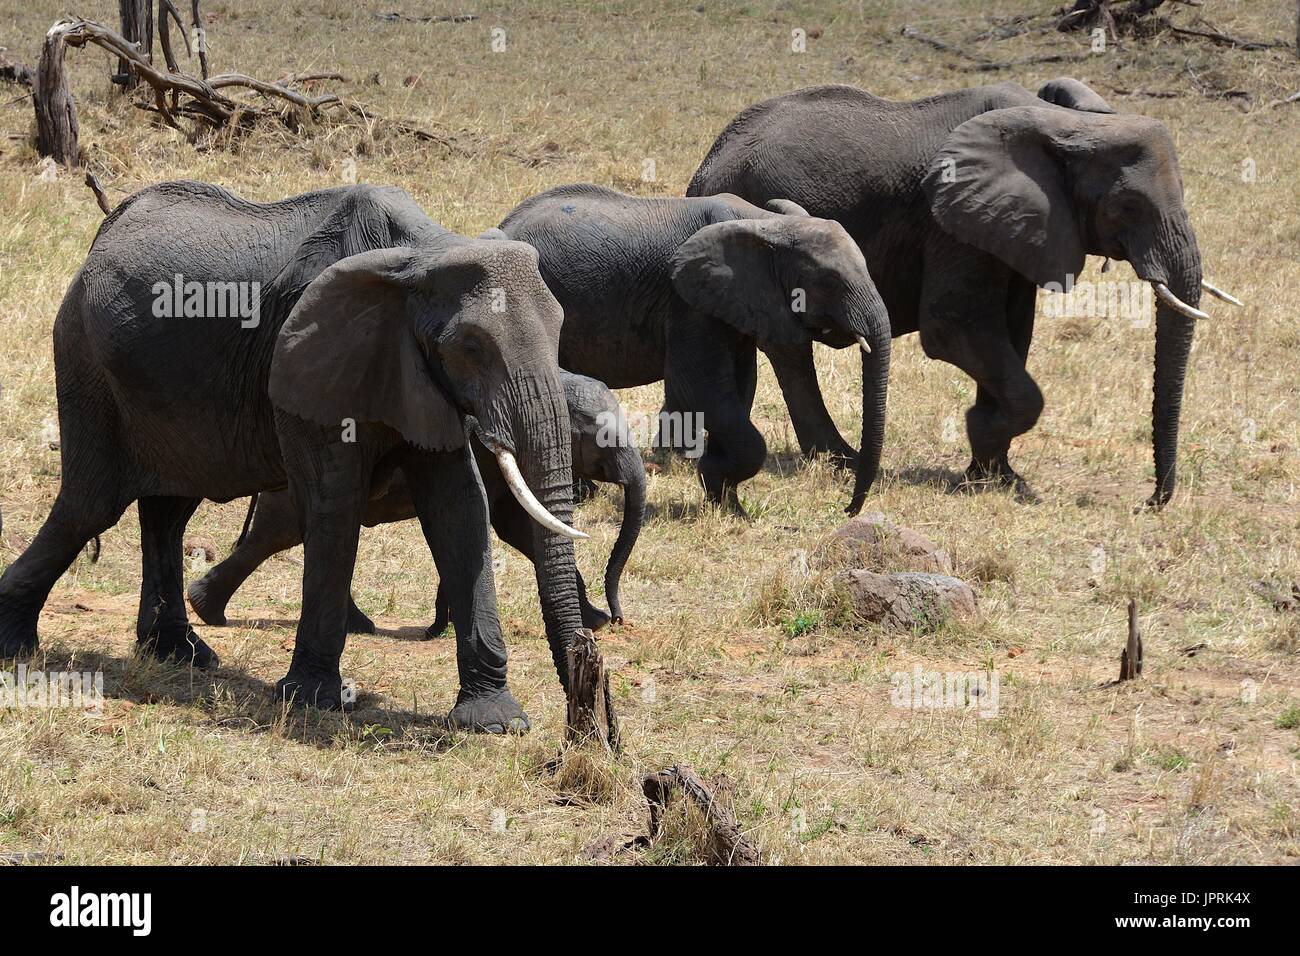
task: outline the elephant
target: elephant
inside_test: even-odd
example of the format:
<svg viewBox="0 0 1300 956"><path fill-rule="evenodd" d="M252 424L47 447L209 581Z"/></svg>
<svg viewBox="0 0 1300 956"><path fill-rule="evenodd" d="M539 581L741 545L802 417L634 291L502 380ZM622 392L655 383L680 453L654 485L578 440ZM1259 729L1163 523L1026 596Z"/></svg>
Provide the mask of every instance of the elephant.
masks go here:
<svg viewBox="0 0 1300 956"><path fill-rule="evenodd" d="M1089 254L1130 261L1139 278L1153 286L1156 306L1153 435L1156 487L1147 504L1162 507L1175 491L1177 439L1183 387L1202 288L1235 302L1203 280L1199 249L1186 208L1174 142L1162 123L1139 115L1116 114L1098 94L1073 78L1059 78L1034 94L1014 83L975 87L911 102L891 102L850 86L816 86L768 99L741 112L719 135L688 185L688 196L705 196L728 190L758 204L779 196L843 225L858 244L887 305L895 337L918 331L925 355L954 364L977 381L977 396L965 419L972 455L965 479L1010 487L1031 501L1034 494L1008 461L1009 443L1036 423L1045 400L1025 366L1035 319L1036 286L1070 288ZM805 454L831 453L851 463L855 452L842 440L823 403L808 345L768 351Z"/></svg>
<svg viewBox="0 0 1300 956"><path fill-rule="evenodd" d="M860 503L875 476L884 430L891 339L888 316L859 250L839 224L809 216L793 204L776 200L763 209L729 194L694 198L632 196L590 183L556 187L526 200L509 213L499 226L503 236L528 243L538 249L542 275L566 313L560 339L560 365L618 388L664 382L665 399L660 418L660 446L666 446L664 425L673 423L678 438L693 432L701 421L708 440L699 462L699 475L709 497L743 515L735 488L760 470L766 455L766 443L749 418L756 387L756 346L822 344L837 348L861 346L863 393L862 455L855 481L854 500Z"/></svg>
<svg viewBox="0 0 1300 956"><path fill-rule="evenodd" d="M217 656L188 624L183 592L182 543L185 525L203 498L221 502L288 487L305 543L302 606L290 670L276 685L277 698L328 709L345 705L340 667L359 531L374 477L401 470L452 606L460 688L447 725L477 732L526 732L530 721L511 692L492 574L489 519L483 485L465 433L468 417L531 517L547 636L560 680L567 690L567 647L582 624L573 548L572 487L570 427L557 360L561 309L540 276L535 249L523 243L467 239L436 224L400 189L355 184L264 204L247 201L215 185L183 181L157 184L133 194L105 218L57 313L54 345L62 461L62 483L50 514L32 543L0 577L0 658L36 650L38 616L50 590L87 541L114 525L132 502L138 502L143 572L136 635L140 652L205 668L218 665Z"/></svg>
<svg viewBox="0 0 1300 956"><path fill-rule="evenodd" d="M589 602L580 572L577 585L584 626L598 631L612 619L621 623L624 619L620 596L621 576L642 528L646 497L646 473L640 453L630 439L618 400L603 383L561 370L560 376L571 421L571 448L574 479L600 481L621 484L624 496L622 523L607 564L604 582L609 614ZM209 625L226 626L226 604L246 579L269 557L302 543L296 512L287 492L268 492L253 499L244 532L230 555L189 586L187 595L194 612ZM492 523L499 537L536 564L531 519L512 494L497 461L476 436L471 444L486 493ZM365 528L417 517L409 488L400 472L372 484L372 495L361 520ZM436 601L436 619L426 633L427 639L443 635L450 621L448 588L440 581ZM375 624L350 600L348 611L347 633L375 634Z"/></svg>

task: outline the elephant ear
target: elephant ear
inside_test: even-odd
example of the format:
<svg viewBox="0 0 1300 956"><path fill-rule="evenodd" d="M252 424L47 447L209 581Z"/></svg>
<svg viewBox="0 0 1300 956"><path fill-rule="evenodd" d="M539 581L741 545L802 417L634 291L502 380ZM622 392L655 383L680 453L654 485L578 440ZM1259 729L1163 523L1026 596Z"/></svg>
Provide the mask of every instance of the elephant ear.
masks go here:
<svg viewBox="0 0 1300 956"><path fill-rule="evenodd" d="M809 248L820 240L815 229L789 229L790 222L815 223L821 220L776 217L761 219L737 219L705 226L683 243L670 258L671 278L676 293L691 307L718 318L762 344L798 344L812 341L801 314L795 311L794 289L798 288L798 276L790 276L789 292L784 278L789 274L802 245Z"/></svg>
<svg viewBox="0 0 1300 956"><path fill-rule="evenodd" d="M271 365L269 387L271 401L282 410L325 426L341 426L345 419L389 425L414 445L431 450L453 449L464 445L464 429L459 415L432 379L424 350L416 336L411 297L438 283L437 259L408 247L367 251L333 263L308 285L278 334Z"/></svg>
<svg viewBox="0 0 1300 956"><path fill-rule="evenodd" d="M797 203L791 200L778 198L774 198L765 203L765 208L771 211L784 215L807 217L810 215L804 207Z"/></svg>
<svg viewBox="0 0 1300 956"><path fill-rule="evenodd" d="M990 111L964 122L953 131L932 162L922 184L939 227L962 242L990 253L1036 284L1065 283L1067 275L1079 275L1087 258L1065 171L1068 145L1073 129L1060 118L1070 114L1039 107L1018 107Z"/></svg>
<svg viewBox="0 0 1300 956"><path fill-rule="evenodd" d="M1060 77L1047 82L1037 92L1038 98L1056 105L1080 111L1111 114L1116 112L1102 97L1081 81L1070 77Z"/></svg>

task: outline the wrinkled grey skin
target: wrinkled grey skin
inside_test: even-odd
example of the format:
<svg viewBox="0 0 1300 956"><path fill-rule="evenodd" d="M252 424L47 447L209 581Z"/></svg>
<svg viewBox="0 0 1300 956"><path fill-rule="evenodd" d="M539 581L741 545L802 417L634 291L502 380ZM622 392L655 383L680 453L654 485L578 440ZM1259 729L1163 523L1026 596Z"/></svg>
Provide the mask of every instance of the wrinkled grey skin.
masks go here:
<svg viewBox="0 0 1300 956"><path fill-rule="evenodd" d="M756 382L756 346L808 346L814 339L836 348L855 347L858 336L870 344L871 354L863 354L863 454L854 497L859 502L874 478L883 434L890 348L889 319L859 251L838 224L810 217L791 203L763 209L728 194L686 199L633 197L599 186L580 184L551 189L520 204L499 226L505 234L538 248L542 275L566 312L560 343L561 366L622 388L665 381L665 412L702 414L709 441L698 468L709 497L739 510L735 486L759 472L767 452L764 440L749 418Z"/></svg>
<svg viewBox="0 0 1300 956"><path fill-rule="evenodd" d="M129 198L106 218L60 309L53 331L62 454L62 485L49 517L33 542L0 579L0 658L37 648L37 618L51 588L88 540L114 525L131 502L138 502L144 563L137 640L147 653L208 667L218 661L185 619L181 544L185 525L203 497L222 502L288 486L304 533L303 605L292 663L277 693L301 703L334 708L343 703L339 667L359 531L374 474L403 470L442 580L452 593L461 692L448 720L452 726L492 732L528 729L528 718L510 693L491 568L488 516L483 487L465 436L465 416L473 414L486 445L513 450L531 490L561 522L571 516L570 428L556 361L561 310L541 280L531 246L465 239L431 222L408 195L397 189L356 186L310 193L267 205L248 202L210 184L175 182L150 187ZM567 642L582 623L571 540L537 528L534 537L548 638L563 683ZM184 318L155 317L153 284L178 275L195 282L261 282L259 325L245 329L239 319L206 314ZM492 289L506 289L506 311L494 313Z"/></svg>
<svg viewBox="0 0 1300 956"><path fill-rule="evenodd" d="M850 87L823 85L780 96L746 109L722 132L693 178L688 195L734 192L756 203L785 196L818 216L839 220L859 244L888 308L895 336L918 331L926 354L960 367L979 383L976 402L966 416L972 455L968 477L1010 485L1033 497L1006 459L1011 439L1033 427L1043 407L1042 392L1024 368L1033 329L1036 287L1082 271L1086 254L1128 260L1142 280L1164 283L1182 302L1195 306L1200 300L1201 259L1186 209L1174 143L1162 123L1138 115L1115 115L1100 96L1075 79L1048 82L1037 97L1014 83L972 88L913 102L891 102ZM1194 323L1162 304L1156 315L1153 432L1156 486L1148 504L1164 504L1174 492L1179 414ZM823 404L808 347L768 350L806 455L826 451L852 462L855 452L841 439Z"/></svg>
<svg viewBox="0 0 1300 956"><path fill-rule="evenodd" d="M617 441L610 442L602 432L608 421L621 422L621 408L611 390L595 380L560 371L571 423L573 473L575 478L614 483L623 487L624 500L622 524L607 564L604 587L611 613L590 604L580 572L578 586L584 625L594 630L604 627L612 617L621 623L623 614L619 593L622 573L641 530L645 508L646 474L640 453L629 440L625 428L612 432ZM187 594L195 613L209 625L226 626L226 604L247 578L270 557L302 543L295 509L287 491L261 494L254 505L248 530L227 558L190 585ZM486 493L492 524L499 537L536 564L532 520L509 491L495 458L476 437L471 443ZM396 472L372 484L372 497L366 505L361 524L366 527L416 518L415 507L403 474ZM443 635L450 621L450 596L444 582L438 583L437 618L426 634L430 638ZM375 634L375 624L350 600L347 623L348 633Z"/></svg>

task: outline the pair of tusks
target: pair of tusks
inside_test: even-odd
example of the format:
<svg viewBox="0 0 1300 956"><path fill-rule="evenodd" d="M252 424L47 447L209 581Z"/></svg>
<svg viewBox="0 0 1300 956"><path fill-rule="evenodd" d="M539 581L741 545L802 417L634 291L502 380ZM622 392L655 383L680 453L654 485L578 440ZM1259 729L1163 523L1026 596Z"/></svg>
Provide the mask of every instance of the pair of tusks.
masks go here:
<svg viewBox="0 0 1300 956"><path fill-rule="evenodd" d="M588 535L563 523L549 512L535 496L526 484L513 454L502 449L494 454L509 489L524 510L546 530L576 540L588 539Z"/></svg>
<svg viewBox="0 0 1300 956"><path fill-rule="evenodd" d="M1162 283L1152 283L1156 296L1162 303L1189 318L1200 320L1211 318L1208 314L1183 302ZM1244 304L1235 297L1202 279L1201 285L1204 290L1211 295L1224 301L1239 307Z"/></svg>

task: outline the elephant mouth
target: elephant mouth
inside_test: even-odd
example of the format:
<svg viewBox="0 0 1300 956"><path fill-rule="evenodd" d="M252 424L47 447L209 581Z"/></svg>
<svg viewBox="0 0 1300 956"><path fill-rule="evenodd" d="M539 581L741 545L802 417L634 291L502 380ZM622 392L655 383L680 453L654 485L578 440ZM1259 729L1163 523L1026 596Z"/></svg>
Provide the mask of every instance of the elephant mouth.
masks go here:
<svg viewBox="0 0 1300 956"><path fill-rule="evenodd" d="M828 327L820 330L812 336L815 341L833 349L841 349L849 347L855 343L855 337L852 332L832 327Z"/></svg>

